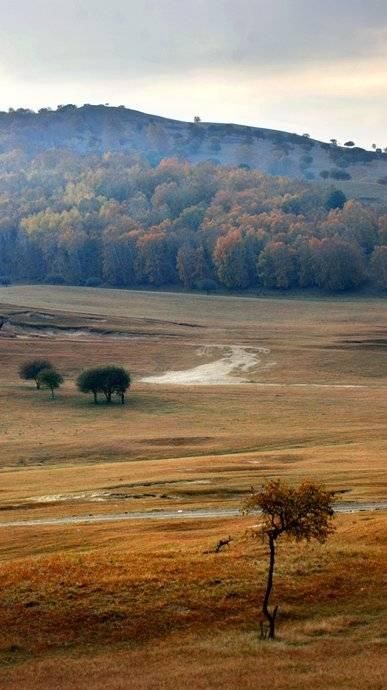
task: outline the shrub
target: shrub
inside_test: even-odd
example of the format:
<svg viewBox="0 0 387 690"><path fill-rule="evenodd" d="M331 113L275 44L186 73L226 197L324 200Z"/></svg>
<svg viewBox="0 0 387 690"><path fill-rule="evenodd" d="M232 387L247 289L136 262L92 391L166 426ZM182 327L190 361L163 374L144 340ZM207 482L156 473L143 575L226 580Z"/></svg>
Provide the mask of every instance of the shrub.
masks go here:
<svg viewBox="0 0 387 690"><path fill-rule="evenodd" d="M220 140L216 137L211 137L210 141L209 142L209 149L213 152L219 152L221 149L221 144Z"/></svg>
<svg viewBox="0 0 387 690"><path fill-rule="evenodd" d="M207 279L202 279L197 281L196 286L197 290L204 291L208 294L217 290L217 283L213 279L205 278Z"/></svg>
<svg viewBox="0 0 387 690"><path fill-rule="evenodd" d="M97 277L89 277L85 282L85 286L88 287L100 287L102 283L101 284L101 280Z"/></svg>
<svg viewBox="0 0 387 690"><path fill-rule="evenodd" d="M332 179L341 180L348 180L352 179L352 178L351 174L342 170L337 169L330 171L330 176Z"/></svg>
<svg viewBox="0 0 387 690"><path fill-rule="evenodd" d="M307 154L305 154L301 156L300 163L301 167L309 167L313 162L313 157Z"/></svg>
<svg viewBox="0 0 387 690"><path fill-rule="evenodd" d="M46 284L57 285L61 285L65 284L65 280L63 276L60 274L49 274L45 277L44 281Z"/></svg>

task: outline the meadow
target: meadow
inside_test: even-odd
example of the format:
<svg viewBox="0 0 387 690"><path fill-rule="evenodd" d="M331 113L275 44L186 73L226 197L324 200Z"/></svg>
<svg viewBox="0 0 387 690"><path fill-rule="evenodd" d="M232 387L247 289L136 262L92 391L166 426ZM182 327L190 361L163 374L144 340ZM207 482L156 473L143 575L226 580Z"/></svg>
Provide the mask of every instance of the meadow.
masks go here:
<svg viewBox="0 0 387 690"><path fill-rule="evenodd" d="M7 322L0 331L0 403L2 442L0 461L0 522L136 511L239 507L250 488L266 478L283 477L292 482L311 477L340 492L340 501L380 501L386 498L387 329L386 302L378 299L263 299L39 286L0 287L0 314ZM387 629L383 628L383 567L386 520L384 511L338 516L336 533L324 547L281 544L275 595L280 603L279 639L274 644L258 640L257 623L266 562L264 545L248 536L254 517L99 523L11 527L0 526L0 688L179 688L191 681L197 688L305 688L383 688L382 652ZM75 388L76 375L87 366L114 362L128 368L134 378L127 405L95 405ZM143 382L144 378L214 363L235 346L257 353L256 363L247 370L235 368L226 384L178 386ZM49 357L66 379L55 400L17 377L20 363L31 357ZM218 538L231 534L231 547L218 555L211 553ZM245 384L232 384L232 376L245 379Z"/></svg>

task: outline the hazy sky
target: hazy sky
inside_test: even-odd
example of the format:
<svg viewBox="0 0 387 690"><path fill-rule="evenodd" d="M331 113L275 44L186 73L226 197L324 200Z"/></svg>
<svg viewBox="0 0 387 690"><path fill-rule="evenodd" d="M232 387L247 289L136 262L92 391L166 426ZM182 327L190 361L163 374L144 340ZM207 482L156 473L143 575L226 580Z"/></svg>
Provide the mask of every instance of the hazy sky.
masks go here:
<svg viewBox="0 0 387 690"><path fill-rule="evenodd" d="M188 120L198 113L205 120L243 123L309 133L316 138L345 140L351 138L360 144L387 146L387 0L0 0L0 108L56 106L61 103L109 103Z"/></svg>

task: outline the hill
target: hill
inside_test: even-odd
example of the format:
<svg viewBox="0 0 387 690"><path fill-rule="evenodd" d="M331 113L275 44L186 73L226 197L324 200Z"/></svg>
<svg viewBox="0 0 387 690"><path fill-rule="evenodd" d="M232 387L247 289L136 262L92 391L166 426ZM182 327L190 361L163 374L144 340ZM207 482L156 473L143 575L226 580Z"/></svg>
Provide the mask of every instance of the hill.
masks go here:
<svg viewBox="0 0 387 690"><path fill-rule="evenodd" d="M64 105L53 111L43 108L37 113L24 109L0 113L0 155L17 149L30 157L51 149L64 149L81 154L113 152L138 153L154 164L167 157L179 157L194 163L211 159L223 165L243 165L266 173L311 181L333 180L348 195L370 203L387 203L387 155L381 151L367 151L355 146L348 148L315 140L307 136L249 126L200 122L189 123L147 114L120 106L85 105L79 108L73 105Z"/></svg>
<svg viewBox="0 0 387 690"><path fill-rule="evenodd" d="M387 283L387 205L362 203L355 199L367 187L370 199L376 188L387 191L387 187L374 181L387 165L387 155L312 141L309 137L232 125L178 122L120 108L69 105L37 113L23 110L0 114L0 282L25 281L130 287L135 286L182 286L186 288L269 289L318 288L334 291L356 288L370 282L384 289Z"/></svg>

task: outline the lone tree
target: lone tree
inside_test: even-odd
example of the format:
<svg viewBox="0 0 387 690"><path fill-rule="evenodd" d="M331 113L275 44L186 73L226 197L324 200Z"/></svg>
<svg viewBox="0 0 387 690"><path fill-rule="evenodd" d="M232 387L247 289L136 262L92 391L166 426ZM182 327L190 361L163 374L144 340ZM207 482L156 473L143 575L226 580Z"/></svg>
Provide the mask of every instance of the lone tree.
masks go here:
<svg viewBox="0 0 387 690"><path fill-rule="evenodd" d="M94 397L94 403L97 404L98 400L98 394L103 393L107 403L111 403L113 394L119 396L123 405L125 402L125 394L129 387L131 382L130 375L123 367L109 366L107 367L99 367L86 370L80 374L77 380L77 385L79 390L84 393L92 393Z"/></svg>
<svg viewBox="0 0 387 690"><path fill-rule="evenodd" d="M30 360L21 365L19 371L19 375L21 379L26 380L34 380L36 384L36 388L40 390L39 373L46 369L52 370L53 368L52 364L47 360Z"/></svg>
<svg viewBox="0 0 387 690"><path fill-rule="evenodd" d="M269 563L265 594L263 599L262 612L268 623L269 628L268 635L270 639L275 639L275 629L278 606L269 611L270 597L273 585L273 577L275 565L277 539L283 534L294 540L299 541L315 539L321 543L325 542L334 529L330 522L334 513L333 508L334 492L326 490L323 486L306 481L297 487L291 487L279 480L267 481L258 491L253 489L243 508L244 513L259 512L262 516L261 534L268 540L269 548ZM261 623L261 636L264 637L263 625Z"/></svg>
<svg viewBox="0 0 387 690"><path fill-rule="evenodd" d="M51 390L51 398L54 399L55 395L54 391L60 387L63 382L63 378L60 373L55 370L51 368L47 368L40 371L37 378L37 382L39 383L39 387L45 387Z"/></svg>

